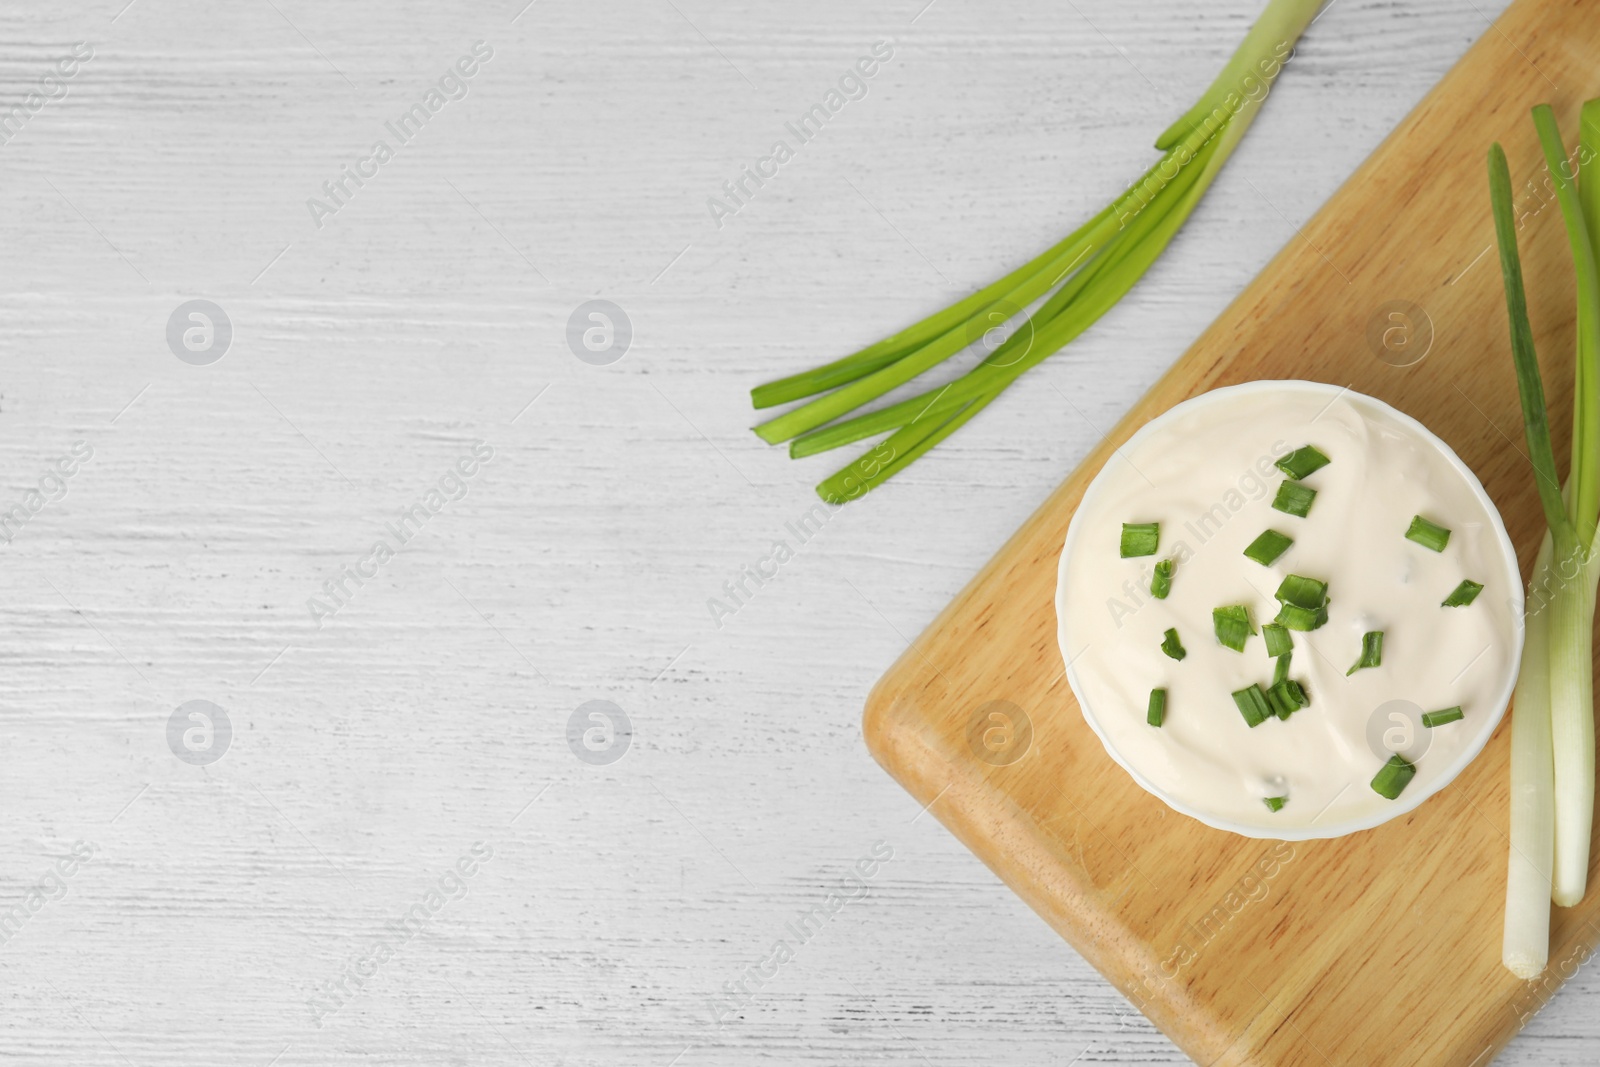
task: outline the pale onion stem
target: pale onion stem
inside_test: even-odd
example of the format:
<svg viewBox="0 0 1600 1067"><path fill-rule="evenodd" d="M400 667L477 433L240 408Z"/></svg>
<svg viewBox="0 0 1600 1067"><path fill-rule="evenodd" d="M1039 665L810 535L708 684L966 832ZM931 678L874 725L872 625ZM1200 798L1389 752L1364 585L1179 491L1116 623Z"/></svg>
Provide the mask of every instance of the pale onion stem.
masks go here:
<svg viewBox="0 0 1600 1067"><path fill-rule="evenodd" d="M1555 839L1552 898L1556 904L1568 908L1581 902L1586 892L1595 794L1595 728L1592 683L1592 640L1596 582L1600 575L1592 548L1585 559L1573 559L1569 568L1577 571L1570 578L1557 563L1557 591L1553 602L1549 651L1551 730L1554 757Z"/></svg>
<svg viewBox="0 0 1600 1067"><path fill-rule="evenodd" d="M1510 840L1502 959L1505 966L1520 979L1531 979L1543 971L1548 961L1554 839L1554 773L1551 732L1549 639L1551 624L1551 604L1536 601L1551 584L1553 540L1546 532L1530 581L1525 623L1525 638L1512 713L1510 787Z"/></svg>

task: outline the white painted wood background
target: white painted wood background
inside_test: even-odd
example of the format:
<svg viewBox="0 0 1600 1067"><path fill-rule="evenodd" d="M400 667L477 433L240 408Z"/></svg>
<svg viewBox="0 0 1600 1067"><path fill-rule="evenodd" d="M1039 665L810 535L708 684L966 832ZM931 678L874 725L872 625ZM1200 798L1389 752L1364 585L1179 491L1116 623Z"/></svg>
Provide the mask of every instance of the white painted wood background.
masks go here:
<svg viewBox="0 0 1600 1067"><path fill-rule="evenodd" d="M1 149L0 510L15 506L79 440L94 454L0 550L1 905L24 919L0 948L0 1060L68 1064L619 1064L655 1067L776 1063L1183 1063L1186 1059L871 762L859 738L858 709L879 672L1474 40L1500 0L1337 0L1313 28L1250 137L1170 252L1124 306L903 477L837 516L719 629L706 604L807 510L834 457L794 463L749 435L751 385L847 352L1000 274L1076 225L1150 162L1149 142L1215 74L1260 5L1100 0L845 0L800 4L658 0L330 4L299 0L68 0L0 8L0 103L20 101L79 40L95 53ZM705 204L882 38L895 55L826 129L719 230ZM480 439L495 451L457 500L318 629L306 604ZM305 206L480 39L494 52L455 100L318 229ZM1504 1053L1503 1064L1588 1064L1600 1057L1600 980L1586 968ZM320 1027L312 1000L480 840L494 855ZM712 1003L882 840L894 857L722 1027ZM568 315L593 297L624 307L635 337L619 363L581 363L564 341ZM167 348L167 318L194 297L219 303L235 333L221 362L191 367ZM192 767L168 749L168 716L193 698L221 705L235 732L222 759ZM624 708L635 733L623 759L595 767L568 749L568 717L596 698ZM81 838L94 853L57 887L51 865Z"/></svg>

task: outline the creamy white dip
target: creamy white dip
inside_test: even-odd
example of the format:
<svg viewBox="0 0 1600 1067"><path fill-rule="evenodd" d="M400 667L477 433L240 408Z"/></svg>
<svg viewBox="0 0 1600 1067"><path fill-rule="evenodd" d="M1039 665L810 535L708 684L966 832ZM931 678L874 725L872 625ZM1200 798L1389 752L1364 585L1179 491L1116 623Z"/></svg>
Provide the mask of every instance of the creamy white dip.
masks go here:
<svg viewBox="0 0 1600 1067"><path fill-rule="evenodd" d="M1069 528L1058 585L1059 639L1073 693L1112 756L1143 785L1173 806L1212 825L1256 836L1328 836L1373 825L1414 807L1456 775L1482 747L1507 704L1521 647L1522 592L1514 554L1497 513L1471 471L1421 425L1368 396L1309 382L1263 382L1206 393L1148 424L1113 456L1089 488ZM1289 573L1328 582L1328 623L1311 632L1294 632L1290 677L1304 685L1311 705L1250 728L1229 694L1257 682L1266 690L1274 672L1260 628L1279 612L1274 593ZM1274 461L1309 443L1332 461L1303 480L1318 493L1307 517L1294 517L1270 506L1284 475ZM1241 653L1217 643L1212 609L1245 604L1257 629ZM1416 775L1396 801L1378 795L1369 784L1393 751L1415 763ZM1119 558L1122 523L1160 523L1160 546L1153 557ZM1293 539L1293 545L1268 567L1246 558L1243 549L1269 527ZM1404 536L1416 514L1451 530L1445 550L1436 553ZM1382 666L1346 673L1360 655L1364 632L1383 631ZM1150 596L1151 569L1163 558L1176 561L1168 598ZM1440 606L1463 578L1485 587L1467 607ZM1460 705L1464 719L1430 729L1421 725L1421 713ZM1165 720L1158 728L1146 722L1151 689L1167 689ZM1161 651L1163 633L1175 628L1188 655L1178 662ZM1288 798L1276 813L1263 802L1269 797Z"/></svg>

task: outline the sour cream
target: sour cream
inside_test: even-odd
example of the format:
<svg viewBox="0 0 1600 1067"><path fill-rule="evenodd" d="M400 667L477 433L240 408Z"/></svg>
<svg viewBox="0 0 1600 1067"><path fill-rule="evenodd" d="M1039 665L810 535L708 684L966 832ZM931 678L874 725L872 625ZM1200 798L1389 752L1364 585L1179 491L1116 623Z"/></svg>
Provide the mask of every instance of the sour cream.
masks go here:
<svg viewBox="0 0 1600 1067"><path fill-rule="evenodd" d="M1210 825L1250 836L1289 839L1337 836L1408 812L1450 781L1482 749L1509 701L1521 650L1523 595L1515 554L1495 507L1472 472L1424 426L1372 397L1317 383L1275 380L1219 389L1178 405L1134 434L1092 481L1070 525L1060 563L1057 595L1058 635L1071 689L1109 754L1143 786L1173 807ZM1311 632L1294 632L1290 677L1302 683L1312 703L1288 717L1248 726L1230 694L1255 683L1267 690L1275 668L1259 629L1277 615L1276 589L1289 573L1328 582L1328 623ZM1332 461L1303 480L1318 495L1303 519L1270 506L1284 475L1273 462L1303 445L1313 445ZM1216 641L1212 609L1245 604L1258 631L1239 653ZM1416 765L1415 777L1395 801L1369 787L1374 775L1396 751ZM1160 544L1155 556L1119 558L1122 523L1160 523ZM1294 540L1269 567L1245 557L1243 550L1267 528ZM1451 531L1445 550L1436 553L1404 536L1417 514ZM1381 666L1348 673L1369 630L1384 632ZM1152 567L1164 558L1176 560L1168 598L1149 594ZM1468 607L1440 606L1464 578L1484 588ZM1168 691L1164 723L1158 728L1146 722L1147 699L1155 687ZM1429 729L1421 714L1460 705L1464 719ZM1160 649L1167 629L1175 629L1188 655L1176 662ZM1270 811L1264 800L1286 796L1282 810Z"/></svg>

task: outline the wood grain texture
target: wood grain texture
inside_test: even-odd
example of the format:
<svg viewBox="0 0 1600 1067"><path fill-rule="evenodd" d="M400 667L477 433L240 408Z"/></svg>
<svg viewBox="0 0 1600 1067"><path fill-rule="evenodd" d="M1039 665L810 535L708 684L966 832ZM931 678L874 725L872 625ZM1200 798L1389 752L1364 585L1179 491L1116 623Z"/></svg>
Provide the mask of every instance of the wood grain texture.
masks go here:
<svg viewBox="0 0 1600 1067"><path fill-rule="evenodd" d="M1154 415L1206 389L1267 377L1310 378L1378 396L1429 424L1477 472L1504 515L1527 571L1543 525L1520 444L1520 420L1497 269L1476 254L1492 242L1483 154L1494 139L1530 174L1539 156L1527 108L1548 98L1571 128L1581 99L1596 92L1588 58L1600 52L1600 28L1571 0L1520 0L1102 442L881 680L866 708L867 742L886 767L1197 1062L1265 1067L1326 1063L1457 1065L1487 1063L1600 941L1600 893L1554 917L1549 982L1518 983L1499 963L1506 852L1508 722L1456 783L1413 813L1375 830L1332 841L1269 844L1218 832L1166 809L1113 764L1081 717L1062 672L1053 606L1056 556L1083 489L1115 447ZM1570 268L1558 212L1527 196L1523 249L1548 382L1569 380L1572 325ZM1433 335L1426 359L1401 367L1369 341L1372 321L1399 300L1415 302ZM1014 703L1031 721L1032 741L1021 759L998 766L970 742L994 700ZM1570 423L1570 388L1552 387L1554 424Z"/></svg>
<svg viewBox="0 0 1600 1067"><path fill-rule="evenodd" d="M835 457L792 463L750 435L749 387L867 343L997 276L1070 230L1151 162L1150 139L1213 78L1260 3L832 0L801 4L676 0L508 1L67 0L0 6L0 103L18 100L77 39L97 50L68 91L0 148L0 511L78 439L96 456L0 555L0 905L9 908L79 836L101 850L0 952L0 1060L25 1064L480 1065L1017 1064L1180 1064L1187 1058L866 756L857 711L875 678L1478 37L1502 0L1335 0L1202 208L1127 303L903 477L841 514L720 630L705 603L808 509ZM719 231L704 203L880 36L898 46L873 88ZM305 602L478 437L498 451L459 500L318 631ZM478 38L496 50L473 85L319 230L304 204ZM317 1028L306 999L480 837L497 855L345 1008ZM715 1027L706 1006L882 837L896 858L733 1019ZM1586 967L1501 1058L1520 1065L1589 1065L1600 1047L1600 981ZM206 369L179 364L163 338L172 309L195 296L222 304L237 332L228 356ZM572 309L594 296L622 304L637 328L628 356L608 368L579 363L563 338ZM205 768L178 763L164 737L174 705L196 697L223 704L237 729L227 756ZM634 722L633 748L610 767L582 765L567 748L567 718L589 699L614 700Z"/></svg>

